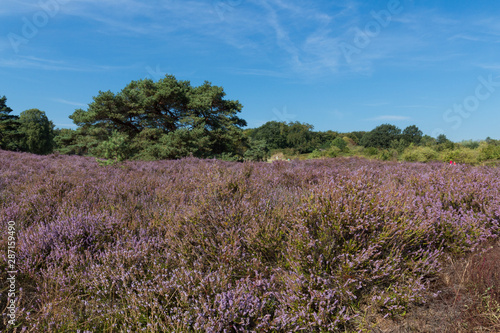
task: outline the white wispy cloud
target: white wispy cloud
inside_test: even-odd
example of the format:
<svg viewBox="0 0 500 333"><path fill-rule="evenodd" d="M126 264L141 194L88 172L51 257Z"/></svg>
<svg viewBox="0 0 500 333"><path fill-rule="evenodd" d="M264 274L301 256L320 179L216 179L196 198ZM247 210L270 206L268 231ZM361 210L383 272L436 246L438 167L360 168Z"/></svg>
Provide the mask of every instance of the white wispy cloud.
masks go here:
<svg viewBox="0 0 500 333"><path fill-rule="evenodd" d="M52 98L51 100L55 102L56 102L73 106L81 107L85 107L88 105L86 104L77 102L69 101L64 99L58 98Z"/></svg>
<svg viewBox="0 0 500 333"><path fill-rule="evenodd" d="M411 120L411 117L406 116L392 115L383 115L372 118L368 118L364 120L371 121L402 121Z"/></svg>
<svg viewBox="0 0 500 333"><path fill-rule="evenodd" d="M474 64L474 66L478 67L478 68L490 70L496 71L500 70L500 63L476 63L478 64Z"/></svg>
<svg viewBox="0 0 500 333"><path fill-rule="evenodd" d="M486 36L479 34L466 34L460 33L450 37L449 40L453 41L456 40L462 40L475 42L496 43L500 43L500 39L496 36Z"/></svg>
<svg viewBox="0 0 500 333"><path fill-rule="evenodd" d="M31 56L15 56L17 57L4 58L0 58L0 67L8 68L29 69L59 71L89 72L113 71L134 68L140 65L135 64L124 66L100 65L96 64L87 64L76 61L72 63L64 60L48 59Z"/></svg>
<svg viewBox="0 0 500 333"><path fill-rule="evenodd" d="M0 67L15 68L31 69L52 70L77 71L83 70L77 66L71 65L64 61L57 61L49 59L44 59L33 57L23 56L18 57L6 58L0 58Z"/></svg>
<svg viewBox="0 0 500 333"><path fill-rule="evenodd" d="M387 101L372 101L374 102L370 102L359 104L362 106L374 107L385 106L390 105L391 103Z"/></svg>
<svg viewBox="0 0 500 333"><path fill-rule="evenodd" d="M398 105L394 107L399 108L407 108L424 109L439 109L439 107L435 105L426 105L417 104L413 105Z"/></svg>
<svg viewBox="0 0 500 333"><path fill-rule="evenodd" d="M420 10L409 1L403 0L404 6L402 13L393 16L389 25L381 28L380 33L370 39L369 45L359 50L348 63L339 45L344 42L352 44L357 32L373 19L368 13L386 9L384 4L377 5L355 0L338 0L335 4L313 3L304 3L297 0L268 0L222 1L178 0L141 2L137 0L73 0L61 5L56 15L66 15L80 18L96 24L92 28L100 34L148 38L159 45L200 50L204 52L216 52L213 45L219 43L232 47L246 59L258 59L274 66L273 70L256 66L256 61L249 60L247 75L291 76L296 75L314 77L337 75L346 73L369 74L383 66L410 66L436 64L452 57L461 57L460 52L454 48L441 50L444 41L462 40L468 42L496 40L495 33L500 34L500 26L493 17L477 18L470 32L462 33L462 24L450 14L442 13L435 9ZM26 59L2 59L0 66L71 70L78 70L77 66L66 64L52 64ZM32 3L14 2L12 15L27 15L41 9L40 5ZM2 11L0 16L10 15ZM437 46L442 52L434 52Z"/></svg>
<svg viewBox="0 0 500 333"><path fill-rule="evenodd" d="M228 71L234 74L250 75L255 76L279 77L283 78L284 77L289 77L289 75L284 72L282 72L274 70L263 69L245 68L227 68L227 72Z"/></svg>
<svg viewBox="0 0 500 333"><path fill-rule="evenodd" d="M328 14L321 4L276 0L220 1L171 0L167 2L155 1L142 2L134 0L73 0L59 6L56 15L74 16L96 24L91 28L99 33L109 35L141 36L198 49L203 49L215 39L240 51L243 56L266 59L275 64L277 71L290 74L312 76L330 75L345 66L339 46L340 42L359 21L360 1L344 0L328 6ZM16 60L17 62L9 61L13 66L36 67L47 69L59 69L71 70L70 66ZM36 4L21 6L18 2L15 7L16 13L23 10L26 15L42 8ZM366 67L358 64L347 68L348 71Z"/></svg>

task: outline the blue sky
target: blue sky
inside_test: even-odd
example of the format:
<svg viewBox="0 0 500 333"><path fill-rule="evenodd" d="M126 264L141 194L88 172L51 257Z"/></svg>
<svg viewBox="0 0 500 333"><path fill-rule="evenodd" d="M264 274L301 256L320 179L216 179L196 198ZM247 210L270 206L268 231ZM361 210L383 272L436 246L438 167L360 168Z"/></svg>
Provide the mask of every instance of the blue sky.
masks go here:
<svg viewBox="0 0 500 333"><path fill-rule="evenodd" d="M245 106L240 116L247 120L249 127L257 127L270 120L308 122L318 130L354 131L369 130L383 123L390 123L402 128L415 124L426 134L434 136L442 133L452 140L500 138L500 2L400 0L368 1L342 0L306 2L291 0L138 1L134 0L8 0L0 10L0 96L5 95L15 114L30 108L40 108L59 127L73 127L69 115L77 108L85 108L100 90L118 92L130 81L145 78L159 79L169 73L196 86L207 80L224 88L228 99L237 99Z"/></svg>

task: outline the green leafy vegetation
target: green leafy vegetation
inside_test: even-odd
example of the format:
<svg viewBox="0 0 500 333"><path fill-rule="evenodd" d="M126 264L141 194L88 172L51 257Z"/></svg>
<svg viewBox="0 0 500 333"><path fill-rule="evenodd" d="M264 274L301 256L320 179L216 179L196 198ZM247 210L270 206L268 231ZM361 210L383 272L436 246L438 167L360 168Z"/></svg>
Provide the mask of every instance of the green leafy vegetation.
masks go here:
<svg viewBox="0 0 500 333"><path fill-rule="evenodd" d="M130 160L152 160L179 159L184 157L213 158L229 161L267 161L279 159L308 159L356 156L387 161L431 162L436 161L462 163L474 165L496 165L500 159L500 141L489 138L480 141L466 140L455 143L442 134L434 138L425 134L414 124L403 129L391 124L382 124L369 131L357 131L342 133L331 130L325 131L314 131L314 127L308 123L270 121L256 128L244 128L247 122L238 116L243 107L237 100L228 100L223 88L206 82L199 86L192 86L190 82L178 80L173 75L168 75L157 81L146 79L131 82L118 93L100 91L86 109L76 109L70 117L78 128L74 129L56 129L44 112L37 109L22 111L20 116L12 115L5 96L0 99L0 149L45 154L55 151L61 154L91 156L99 159L101 164L110 164Z"/></svg>
<svg viewBox="0 0 500 333"><path fill-rule="evenodd" d="M20 113L20 116L10 115L13 110L6 105L6 98L4 95L0 100L0 148L5 150L20 151L38 154L48 154L53 151L54 141L54 124L49 120L44 111L33 109L26 110Z"/></svg>

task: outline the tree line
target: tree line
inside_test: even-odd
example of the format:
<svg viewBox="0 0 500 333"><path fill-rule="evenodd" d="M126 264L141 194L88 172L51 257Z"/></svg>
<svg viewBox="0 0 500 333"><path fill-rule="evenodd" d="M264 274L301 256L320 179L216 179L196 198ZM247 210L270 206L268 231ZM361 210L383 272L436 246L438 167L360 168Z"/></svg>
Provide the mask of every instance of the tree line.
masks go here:
<svg viewBox="0 0 500 333"><path fill-rule="evenodd" d="M482 154L468 158L478 160L500 159L500 142L489 138L483 142L454 144L443 135L433 138L424 134L417 126L411 125L402 130L395 125L383 124L370 131L358 131L343 133L332 131L315 131L312 125L306 123L270 121L257 128L245 129L247 122L238 116L243 108L239 101L226 99L223 88L206 81L199 86L194 86L188 81L177 80L173 75L166 75L163 79L156 81L145 79L131 82L119 92L100 91L86 109L76 109L70 117L78 129L57 129L42 110L32 109L21 112L19 116L9 114L14 111L6 105L6 96L0 97L0 149L22 151L40 154L52 153L88 155L114 162L129 159L148 160L175 159L189 156L237 161L251 160L258 161L265 160L278 153L288 157L309 158L332 157L342 155L362 155L383 159L399 159L419 161L448 158L450 154L442 156L441 151L449 152L459 149L481 150Z"/></svg>

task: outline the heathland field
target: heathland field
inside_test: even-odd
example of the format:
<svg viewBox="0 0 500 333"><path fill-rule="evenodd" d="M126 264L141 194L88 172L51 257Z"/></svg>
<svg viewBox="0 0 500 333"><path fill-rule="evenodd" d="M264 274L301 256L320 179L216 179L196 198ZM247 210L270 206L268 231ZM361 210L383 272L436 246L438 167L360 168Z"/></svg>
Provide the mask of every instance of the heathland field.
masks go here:
<svg viewBox="0 0 500 333"><path fill-rule="evenodd" d="M500 269L494 259L500 260L496 239L500 231L500 169L436 163L385 162L351 158L266 163L252 162L239 163L189 158L172 161L130 161L102 167L91 157L49 155L45 156L0 151L1 281L1 331L52 332L367 332L499 331L500 327ZM15 236L15 327L8 328L9 282L8 231Z"/></svg>

